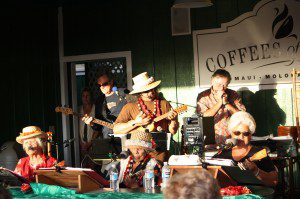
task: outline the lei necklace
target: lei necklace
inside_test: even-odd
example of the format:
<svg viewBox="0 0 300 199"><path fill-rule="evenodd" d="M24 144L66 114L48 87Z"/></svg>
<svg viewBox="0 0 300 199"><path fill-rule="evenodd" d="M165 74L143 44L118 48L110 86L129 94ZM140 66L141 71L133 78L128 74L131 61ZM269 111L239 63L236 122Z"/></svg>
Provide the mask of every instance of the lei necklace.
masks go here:
<svg viewBox="0 0 300 199"><path fill-rule="evenodd" d="M154 120L154 118L161 115L162 113L160 106L160 100L156 99L154 102L154 107L153 112L148 109L144 102L140 97L138 100L138 107L140 111L141 111L151 118L151 120ZM159 126L159 122L157 123L155 123L155 127Z"/></svg>
<svg viewBox="0 0 300 199"><path fill-rule="evenodd" d="M129 159L128 163L124 172L123 179L126 179L126 176L132 174L133 170L133 166L134 162L133 160L133 156L131 155L129 158ZM147 154L144 159L140 164L138 167L143 168L146 163L146 161L147 163L149 158L150 160L151 156L148 154ZM143 176L141 175L136 175L135 177L137 182L138 182L139 185L143 184L142 183ZM138 173L137 171L136 173Z"/></svg>

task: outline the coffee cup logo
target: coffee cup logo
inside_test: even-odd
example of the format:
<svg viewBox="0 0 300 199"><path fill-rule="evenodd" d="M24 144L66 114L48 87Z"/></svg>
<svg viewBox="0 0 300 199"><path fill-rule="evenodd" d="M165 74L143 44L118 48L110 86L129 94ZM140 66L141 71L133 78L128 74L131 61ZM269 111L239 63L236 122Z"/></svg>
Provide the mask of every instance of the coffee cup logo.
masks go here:
<svg viewBox="0 0 300 199"><path fill-rule="evenodd" d="M293 30L293 24L294 26L293 18L290 14L289 16L288 8L285 3L284 5L284 9L280 14L278 8L275 8L276 12L276 16L277 15L272 25L272 30L273 34L276 39L279 39L287 37L295 37L297 40L297 36L295 34L291 34Z"/></svg>

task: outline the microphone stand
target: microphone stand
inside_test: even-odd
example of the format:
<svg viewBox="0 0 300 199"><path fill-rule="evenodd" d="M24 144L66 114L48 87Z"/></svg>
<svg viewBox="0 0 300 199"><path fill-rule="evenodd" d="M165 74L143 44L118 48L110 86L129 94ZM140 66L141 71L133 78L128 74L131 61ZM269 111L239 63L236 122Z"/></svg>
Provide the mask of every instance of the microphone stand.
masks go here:
<svg viewBox="0 0 300 199"><path fill-rule="evenodd" d="M168 102L173 103L179 105L185 105L192 108L198 108L195 106L189 105L182 103L172 101L168 101Z"/></svg>

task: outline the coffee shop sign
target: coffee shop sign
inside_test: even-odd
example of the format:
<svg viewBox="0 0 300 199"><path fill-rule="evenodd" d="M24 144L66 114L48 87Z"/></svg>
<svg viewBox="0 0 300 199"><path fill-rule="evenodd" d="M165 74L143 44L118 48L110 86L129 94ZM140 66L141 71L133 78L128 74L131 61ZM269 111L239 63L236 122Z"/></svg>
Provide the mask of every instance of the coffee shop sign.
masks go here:
<svg viewBox="0 0 300 199"><path fill-rule="evenodd" d="M221 25L221 28L193 31L194 53L194 58L196 85L204 88L210 86L210 78L213 72L220 68L228 70L232 76L232 86L239 86L263 84L285 84L291 82L291 72L292 68L296 68L300 69L300 11L300 2L293 0L263 0L256 5L252 12L246 13L238 17L232 21Z"/></svg>

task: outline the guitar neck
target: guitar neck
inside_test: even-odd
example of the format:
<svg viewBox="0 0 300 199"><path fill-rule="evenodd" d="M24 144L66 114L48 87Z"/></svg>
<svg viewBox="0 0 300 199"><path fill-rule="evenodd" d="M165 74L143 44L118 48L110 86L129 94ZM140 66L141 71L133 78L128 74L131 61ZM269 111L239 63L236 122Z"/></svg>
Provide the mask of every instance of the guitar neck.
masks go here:
<svg viewBox="0 0 300 199"><path fill-rule="evenodd" d="M114 125L108 122L94 118L92 121L92 122L100 125L105 126L110 129L113 129ZM73 112L73 115L80 117L82 117L85 115L75 112Z"/></svg>
<svg viewBox="0 0 300 199"><path fill-rule="evenodd" d="M100 125L105 126L110 129L113 129L114 125L111 123L101 120L94 118L92 121L92 122Z"/></svg>
<svg viewBox="0 0 300 199"><path fill-rule="evenodd" d="M156 122L158 122L166 118L167 118L167 117L169 113L170 112L166 113L162 115L155 118L154 119L153 121Z"/></svg>
<svg viewBox="0 0 300 199"><path fill-rule="evenodd" d="M155 118L154 119L153 121L156 122L158 122L168 117L168 115L170 111L162 115ZM178 109L174 109L174 111L178 113Z"/></svg>

